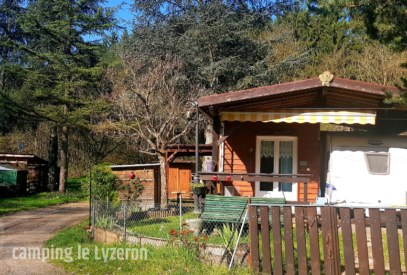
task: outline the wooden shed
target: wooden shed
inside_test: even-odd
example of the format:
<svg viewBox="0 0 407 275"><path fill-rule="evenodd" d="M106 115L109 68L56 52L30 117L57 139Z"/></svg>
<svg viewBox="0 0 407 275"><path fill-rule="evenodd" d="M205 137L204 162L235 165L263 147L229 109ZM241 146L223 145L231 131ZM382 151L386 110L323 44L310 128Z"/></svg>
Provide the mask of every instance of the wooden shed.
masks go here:
<svg viewBox="0 0 407 275"><path fill-rule="evenodd" d="M161 191L160 186L160 167L159 163L154 163L152 164L143 164L125 165L121 165L111 166L112 172L121 180L122 184L127 185L128 187L133 189L133 186L131 186L131 180L129 175L132 171L140 181L144 188L140 197L136 198L149 203L160 203L160 195ZM119 191L119 199L132 199L130 194L126 191Z"/></svg>
<svg viewBox="0 0 407 275"><path fill-rule="evenodd" d="M27 186L20 189L20 194L29 193L33 194L47 189L48 179L48 162L44 160L33 154L10 154L2 153L0 156L0 165L11 168L15 169L18 171L27 171Z"/></svg>

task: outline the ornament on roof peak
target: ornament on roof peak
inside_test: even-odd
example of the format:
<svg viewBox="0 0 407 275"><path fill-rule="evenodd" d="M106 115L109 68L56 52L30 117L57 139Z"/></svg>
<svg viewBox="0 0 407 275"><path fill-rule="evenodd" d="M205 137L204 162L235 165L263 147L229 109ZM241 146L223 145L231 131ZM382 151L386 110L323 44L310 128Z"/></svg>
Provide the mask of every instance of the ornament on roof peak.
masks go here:
<svg viewBox="0 0 407 275"><path fill-rule="evenodd" d="M334 77L335 76L328 71L325 72L318 76L319 77L322 83L322 86L326 86L329 87Z"/></svg>

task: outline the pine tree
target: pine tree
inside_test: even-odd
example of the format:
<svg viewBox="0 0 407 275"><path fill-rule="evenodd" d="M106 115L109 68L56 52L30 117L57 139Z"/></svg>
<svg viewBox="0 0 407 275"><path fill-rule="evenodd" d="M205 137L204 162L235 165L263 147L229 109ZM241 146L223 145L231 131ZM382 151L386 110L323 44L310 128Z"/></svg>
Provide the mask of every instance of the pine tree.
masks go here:
<svg viewBox="0 0 407 275"><path fill-rule="evenodd" d="M134 6L136 18L132 34L125 44L127 48L131 49L137 54L145 55L147 57L159 57L164 58L168 54L177 56L183 60L186 68L186 73L192 80L203 84L213 93L221 93L233 90L250 88L258 86L275 84L280 82L283 75L297 68L301 68L307 62L303 58L296 56L281 63L278 69L274 70L264 65L264 61L273 55L273 46L271 41L261 43L250 35L272 23L272 17L281 16L284 12L292 10L296 6L296 1L260 1L242 0L236 1L212 0L208 1L188 0L136 0Z"/></svg>
<svg viewBox="0 0 407 275"><path fill-rule="evenodd" d="M363 46L367 39L363 32L353 31L349 28L349 24L347 20L348 15L345 10L334 5L324 6L320 6L319 1L309 0L305 0L295 12L288 13L276 22L279 24L285 24L290 26L293 30L299 42L309 51L314 64L317 64L325 58L325 55L334 54L342 50L350 52L363 50Z"/></svg>
<svg viewBox="0 0 407 275"><path fill-rule="evenodd" d="M15 109L21 110L27 115L32 115L41 119L57 123L61 135L61 149L60 154L61 168L59 192L64 192L66 188L68 165L68 135L70 127L87 127L92 113L102 111L106 106L99 98L98 87L103 70L97 65L100 58L101 45L96 41L89 41L94 36L103 36L106 31L115 27L114 10L102 7L102 1L98 0L39 0L28 4L24 10L24 14L19 14L15 24L33 39L27 42L18 40L8 36L3 40L13 47L13 54L26 57L22 64L17 64L17 73L23 76L23 81L20 89L2 93L2 101L7 103ZM10 71L5 70L6 75Z"/></svg>

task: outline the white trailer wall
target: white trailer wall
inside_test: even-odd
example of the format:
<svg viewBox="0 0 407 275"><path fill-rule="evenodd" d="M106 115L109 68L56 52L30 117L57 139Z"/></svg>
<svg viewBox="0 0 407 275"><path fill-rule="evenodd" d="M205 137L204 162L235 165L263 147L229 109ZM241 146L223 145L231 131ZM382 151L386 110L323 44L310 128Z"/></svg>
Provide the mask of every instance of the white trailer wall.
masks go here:
<svg viewBox="0 0 407 275"><path fill-rule="evenodd" d="M347 204L351 203L388 204L407 204L407 137L381 138L367 136L331 135L331 150L328 182L337 190L326 190L327 198L332 191L331 202L346 200ZM390 153L390 170L388 175L374 175L369 173L365 159L364 152Z"/></svg>

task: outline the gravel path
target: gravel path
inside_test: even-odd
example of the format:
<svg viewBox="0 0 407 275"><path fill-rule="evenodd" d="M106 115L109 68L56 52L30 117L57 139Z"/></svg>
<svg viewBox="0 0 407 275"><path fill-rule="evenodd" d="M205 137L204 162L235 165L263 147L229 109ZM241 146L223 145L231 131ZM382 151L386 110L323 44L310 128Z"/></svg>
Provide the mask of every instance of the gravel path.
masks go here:
<svg viewBox="0 0 407 275"><path fill-rule="evenodd" d="M36 259L29 259L25 260L17 259L13 259L13 247L40 247L58 231L65 228L83 221L88 217L89 204L85 202L83 203L71 203L45 208L20 212L10 215L0 216L0 274L67 274L61 269L56 267L49 263ZM18 256L20 251L15 254Z"/></svg>

